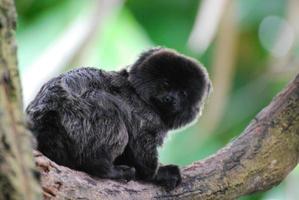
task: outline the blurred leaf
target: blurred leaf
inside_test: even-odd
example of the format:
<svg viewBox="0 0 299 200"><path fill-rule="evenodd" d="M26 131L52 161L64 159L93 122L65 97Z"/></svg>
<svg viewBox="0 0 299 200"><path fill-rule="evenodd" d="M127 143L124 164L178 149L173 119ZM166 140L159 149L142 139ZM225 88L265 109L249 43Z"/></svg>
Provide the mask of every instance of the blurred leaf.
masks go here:
<svg viewBox="0 0 299 200"><path fill-rule="evenodd" d="M282 0L267 0L263 1L257 0L237 0L239 3L239 12L238 10L240 24L243 30L246 30L254 28L259 25L259 24L263 18L269 15L276 15L281 16L284 14L284 10L286 6L286 1Z"/></svg>
<svg viewBox="0 0 299 200"><path fill-rule="evenodd" d="M139 54L146 49L153 46L146 33L140 25L136 21L129 10L123 9L120 14L116 17L112 19L106 21L103 29L99 35L93 49L91 50L88 58L86 58L86 65L93 66L97 66L101 68L107 70L114 70L122 68L134 62Z"/></svg>
<svg viewBox="0 0 299 200"><path fill-rule="evenodd" d="M190 33L192 29L196 14L198 6L199 0L190 0L186 1L178 0L150 0L128 0L126 4L136 18L138 22L142 25L150 37L156 44L169 47L170 48L174 48L182 52L186 52L187 46L187 41Z"/></svg>
<svg viewBox="0 0 299 200"><path fill-rule="evenodd" d="M49 9L45 12L39 13L39 17L35 19L29 23L22 23L22 18L18 21L21 21L17 30L17 37L19 49L18 48L19 63L19 67L21 72L35 60L46 48L48 46L62 33L67 25L74 20L78 13L84 11L87 5L78 1L71 1L69 0L59 6Z"/></svg>

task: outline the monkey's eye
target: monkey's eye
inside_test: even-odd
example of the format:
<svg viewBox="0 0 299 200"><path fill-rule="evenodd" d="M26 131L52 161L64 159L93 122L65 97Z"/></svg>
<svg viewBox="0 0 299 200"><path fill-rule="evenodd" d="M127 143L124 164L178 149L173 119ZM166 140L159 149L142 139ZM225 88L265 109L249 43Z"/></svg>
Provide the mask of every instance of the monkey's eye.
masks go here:
<svg viewBox="0 0 299 200"><path fill-rule="evenodd" d="M170 85L168 81L164 81L163 80L162 85L164 88L168 88Z"/></svg>
<svg viewBox="0 0 299 200"><path fill-rule="evenodd" d="M182 94L183 97L187 97L188 96L187 91L183 91Z"/></svg>

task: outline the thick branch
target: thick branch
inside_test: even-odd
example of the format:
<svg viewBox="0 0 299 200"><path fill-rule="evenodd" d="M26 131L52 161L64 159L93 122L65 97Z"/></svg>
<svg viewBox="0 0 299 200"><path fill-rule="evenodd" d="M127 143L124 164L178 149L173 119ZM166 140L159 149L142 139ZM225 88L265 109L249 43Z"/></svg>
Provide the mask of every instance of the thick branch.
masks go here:
<svg viewBox="0 0 299 200"><path fill-rule="evenodd" d="M291 170L297 165L299 156L299 74L296 79L291 83L264 109L259 113L240 136L214 155L202 161L197 162L183 169L182 168L183 180L181 185L175 190L169 193L158 187L148 184L131 181L127 183L101 179L95 179L84 173L73 171L65 167L59 166L40 154L36 152L36 160L42 175L42 183L45 196L49 199L163 199L209 199L213 200L218 199L234 199L240 196L258 191L266 190L280 183Z"/></svg>

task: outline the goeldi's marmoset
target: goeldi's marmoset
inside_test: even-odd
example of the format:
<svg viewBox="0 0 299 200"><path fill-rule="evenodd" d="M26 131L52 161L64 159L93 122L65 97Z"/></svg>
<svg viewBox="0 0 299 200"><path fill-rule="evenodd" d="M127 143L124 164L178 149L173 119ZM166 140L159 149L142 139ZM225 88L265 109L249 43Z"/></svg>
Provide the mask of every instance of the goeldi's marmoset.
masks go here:
<svg viewBox="0 0 299 200"><path fill-rule="evenodd" d="M209 93L211 85L207 72L201 65L193 59L166 48L153 48L141 54L137 61L126 69L109 72L93 68L78 68L54 78L44 84L34 99L26 109L27 123L29 128L34 134L37 140L37 149L57 163L74 169L84 171L93 176L104 178L129 180L134 179L150 182L163 186L167 191L175 188L181 181L180 169L175 165L159 165L157 147L163 144L163 140L169 130L176 129L193 121L200 112Z"/></svg>

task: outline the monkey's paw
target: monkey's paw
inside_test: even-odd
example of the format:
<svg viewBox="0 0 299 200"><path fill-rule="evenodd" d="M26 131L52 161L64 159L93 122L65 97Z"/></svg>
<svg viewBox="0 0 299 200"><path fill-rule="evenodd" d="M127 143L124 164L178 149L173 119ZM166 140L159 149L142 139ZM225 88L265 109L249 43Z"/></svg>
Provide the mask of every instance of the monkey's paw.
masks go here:
<svg viewBox="0 0 299 200"><path fill-rule="evenodd" d="M163 166L159 167L155 180L155 182L165 188L165 190L169 191L172 190L180 184L182 179L181 178L180 170L178 166L174 165L165 165L167 166Z"/></svg>

